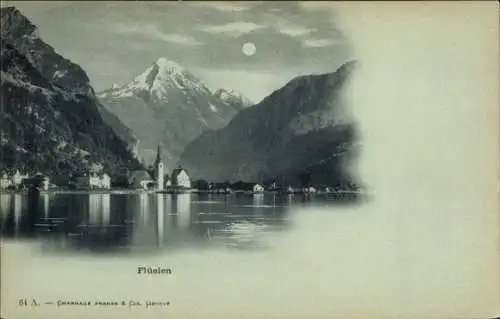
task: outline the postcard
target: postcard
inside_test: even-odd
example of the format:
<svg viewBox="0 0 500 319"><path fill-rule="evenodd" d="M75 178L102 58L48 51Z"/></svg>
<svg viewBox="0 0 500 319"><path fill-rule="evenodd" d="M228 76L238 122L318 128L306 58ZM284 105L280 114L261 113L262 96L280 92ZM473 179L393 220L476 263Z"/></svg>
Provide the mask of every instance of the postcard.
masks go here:
<svg viewBox="0 0 500 319"><path fill-rule="evenodd" d="M152 2L88 1L53 2L1 1L0 170L1 282L1 315L2 319L68 318L214 318L289 319L494 318L500 316L499 177L499 31L497 2L216 2L208 1Z"/></svg>

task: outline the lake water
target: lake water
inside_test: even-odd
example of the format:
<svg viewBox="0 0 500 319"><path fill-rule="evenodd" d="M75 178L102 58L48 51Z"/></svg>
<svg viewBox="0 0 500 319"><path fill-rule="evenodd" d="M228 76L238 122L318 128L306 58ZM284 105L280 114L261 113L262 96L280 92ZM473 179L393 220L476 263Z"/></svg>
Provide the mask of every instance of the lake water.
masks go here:
<svg viewBox="0 0 500 319"><path fill-rule="evenodd" d="M4 314L9 318L77 318L90 316L120 318L148 317L165 318L223 318L228 317L253 318L283 313L282 297L299 292L296 288L304 283L299 272L315 265L310 258L316 253L309 247L304 251L300 244L304 238L295 235L297 227L293 209L319 206L329 209L358 206L339 195L269 194L233 194L229 195L207 194L84 194L42 194L34 196L23 194L0 194L0 212L3 240L2 267L8 275L2 277ZM18 301L24 298L40 302L77 301L127 301L126 307L102 306L93 307L44 305L37 307L21 307ZM173 271L168 275L137 275L138 266L167 267ZM171 303L168 307L143 307L147 300ZM280 293L280 283L286 283L296 287ZM270 306L277 303L277 308L249 310L255 306ZM327 276L324 270L317 268L317 279ZM250 297L257 293L264 299L255 303ZM317 281L305 291L320 287L322 281ZM302 298L297 295L287 297L294 302ZM311 239L311 244L321 252L321 248ZM319 227L317 235L324 236L324 230ZM129 302L137 302L143 306L129 306Z"/></svg>
<svg viewBox="0 0 500 319"><path fill-rule="evenodd" d="M486 268L476 262L492 255L493 248L488 234L479 232L463 234L467 229L478 228L486 221L467 212L476 212L462 203L450 211L450 200L432 200L432 210L421 195L397 198L382 204L377 199L389 197L378 191L374 200L350 204L339 202L339 198L323 195L287 195L143 194L44 194L32 198L19 194L0 194L2 235L2 317L12 318L268 318L420 318L456 317L457 313L467 313L466 317L481 317L475 310L491 303L496 295L486 285L490 277ZM126 306L19 306L20 298L41 302L78 301L126 302ZM166 275L138 275L137 268L141 266L170 268L173 273ZM146 301L169 302L168 306L145 307ZM129 302L138 302L143 306L129 306ZM493 263L487 267L491 272L497 265Z"/></svg>
<svg viewBox="0 0 500 319"><path fill-rule="evenodd" d="M35 240L43 244L41 249L47 253L69 253L78 254L123 253L127 254L156 253L177 249L200 248L207 246L220 246L239 249L255 249L262 248L262 237L267 234L285 231L289 228L288 211L293 206L308 206L316 203L335 204L341 200L340 195L270 194L194 194L164 194L146 193L124 194L94 193L66 194L48 193L29 196L25 194L0 194L0 210L2 234L7 239L22 239Z"/></svg>

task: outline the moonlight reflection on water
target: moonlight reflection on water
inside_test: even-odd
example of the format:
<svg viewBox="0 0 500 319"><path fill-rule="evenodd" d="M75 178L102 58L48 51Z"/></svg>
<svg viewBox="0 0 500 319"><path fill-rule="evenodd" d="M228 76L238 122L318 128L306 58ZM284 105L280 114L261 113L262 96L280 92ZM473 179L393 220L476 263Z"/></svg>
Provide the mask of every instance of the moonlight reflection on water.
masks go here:
<svg viewBox="0 0 500 319"><path fill-rule="evenodd" d="M323 200L335 202L339 198L329 198L328 195L318 196L266 194L252 195L184 194L175 195L165 194L112 194L92 193L90 194L43 194L33 198L20 194L1 194L2 234L7 238L28 238L41 240L45 247L58 251L65 250L96 253L109 252L137 253L146 251L151 252L160 249L172 249L216 245L241 249L262 247L263 237L271 233L281 232L289 229L289 209L294 205L309 205Z"/></svg>

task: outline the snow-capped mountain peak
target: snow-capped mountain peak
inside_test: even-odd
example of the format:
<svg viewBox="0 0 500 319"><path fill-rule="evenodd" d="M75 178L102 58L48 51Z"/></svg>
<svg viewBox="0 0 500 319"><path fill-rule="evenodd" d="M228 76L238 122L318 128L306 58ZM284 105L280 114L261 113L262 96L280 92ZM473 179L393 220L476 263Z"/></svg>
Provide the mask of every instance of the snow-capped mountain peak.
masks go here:
<svg viewBox="0 0 500 319"><path fill-rule="evenodd" d="M214 95L207 85L178 63L162 57L152 63L129 83L118 88L111 88L101 92L98 96L101 103L130 129L140 142L138 148L139 154L147 164L154 161L156 148L160 143L167 146L163 156L165 167L174 168L185 146L206 130L216 130L225 126L240 110L244 108L241 104L241 95L234 93L228 95L228 102ZM239 96L231 100L229 96Z"/></svg>
<svg viewBox="0 0 500 319"><path fill-rule="evenodd" d="M103 91L98 94L98 98L126 98L134 96L143 99L146 103L155 102L161 104L167 103L173 98L173 95L196 96L210 96L215 99L233 107L238 111L255 104L239 92L228 89L219 89L214 92L205 84L180 64L165 57L160 57L140 74L135 77L130 83L122 86L114 84L111 88Z"/></svg>
<svg viewBox="0 0 500 319"><path fill-rule="evenodd" d="M123 97L135 95L140 96L147 100L163 101L167 102L169 98L169 92L171 89L189 92L190 93L197 93L210 94L209 89L198 79L177 62L170 60L164 57L161 57L152 64L144 71L138 75L127 85L120 87L113 87L110 93L116 97Z"/></svg>
<svg viewBox="0 0 500 319"><path fill-rule="evenodd" d="M242 106L239 108L245 108L250 106L254 104L252 101L247 98L241 93L234 90L226 89L218 89L213 95L218 98L229 104L237 105Z"/></svg>
<svg viewBox="0 0 500 319"><path fill-rule="evenodd" d="M155 64L159 67L160 72L158 73L176 74L180 74L186 72L185 68L176 62L168 59L164 57L160 57L156 62Z"/></svg>

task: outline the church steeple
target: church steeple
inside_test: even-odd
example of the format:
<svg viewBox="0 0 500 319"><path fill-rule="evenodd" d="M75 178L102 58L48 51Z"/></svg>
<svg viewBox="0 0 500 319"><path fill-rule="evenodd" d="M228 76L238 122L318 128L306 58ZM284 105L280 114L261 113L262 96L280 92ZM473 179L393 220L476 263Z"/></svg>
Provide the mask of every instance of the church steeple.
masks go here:
<svg viewBox="0 0 500 319"><path fill-rule="evenodd" d="M160 146L158 143L157 151L157 155L155 163L158 163L162 161L161 156L161 151Z"/></svg>
<svg viewBox="0 0 500 319"><path fill-rule="evenodd" d="M157 189L159 190L163 190L164 188L164 166L163 162L161 158L161 154L160 145L158 145L157 151L157 155L155 163L156 167L156 177Z"/></svg>

